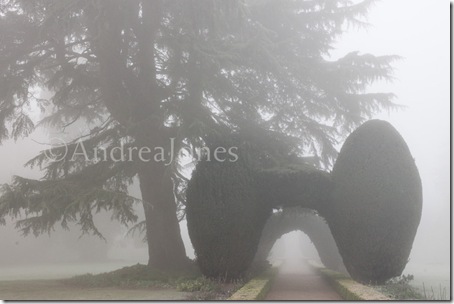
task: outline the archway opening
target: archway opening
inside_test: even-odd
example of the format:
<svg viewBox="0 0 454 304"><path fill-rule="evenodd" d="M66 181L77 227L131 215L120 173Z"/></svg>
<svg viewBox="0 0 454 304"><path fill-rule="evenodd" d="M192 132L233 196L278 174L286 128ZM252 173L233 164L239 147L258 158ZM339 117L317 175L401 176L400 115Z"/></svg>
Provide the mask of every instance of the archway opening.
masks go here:
<svg viewBox="0 0 454 304"><path fill-rule="evenodd" d="M307 235L301 231L297 230L285 234L278 239L273 246L268 257L268 261L273 264L285 261L308 260L312 260L321 263L320 257L315 246Z"/></svg>

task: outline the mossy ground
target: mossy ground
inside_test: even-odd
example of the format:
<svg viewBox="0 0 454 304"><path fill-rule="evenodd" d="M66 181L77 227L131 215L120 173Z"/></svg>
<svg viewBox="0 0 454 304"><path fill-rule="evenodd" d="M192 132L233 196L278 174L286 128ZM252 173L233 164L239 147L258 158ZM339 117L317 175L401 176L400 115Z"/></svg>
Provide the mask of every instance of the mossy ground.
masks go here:
<svg viewBox="0 0 454 304"><path fill-rule="evenodd" d="M176 288L181 291L191 292L191 294L188 298L188 300L225 300L227 299L240 288L244 285L244 280L238 280L233 282L229 282L217 281L203 277L198 278L193 280L186 280L180 283Z"/></svg>
<svg viewBox="0 0 454 304"><path fill-rule="evenodd" d="M81 287L125 287L129 288L138 287L175 287L178 280L185 279L192 279L201 275L195 269L182 273L163 272L145 265L139 264L126 267L113 271L94 275L89 273L87 274L75 276L71 278L61 280L64 284Z"/></svg>
<svg viewBox="0 0 454 304"><path fill-rule="evenodd" d="M187 292L191 293L187 300L222 300L227 298L243 285L244 282L240 280L228 283L218 280L212 280L204 277L195 267L185 272L165 272L151 268L147 265L137 264L132 266L126 267L110 272L93 275L89 274L80 275L67 279L62 279L61 282L67 286L73 286L83 288L91 288L95 287L102 288L108 287L127 288L129 289L134 288L140 289L149 288L172 288L182 292Z"/></svg>

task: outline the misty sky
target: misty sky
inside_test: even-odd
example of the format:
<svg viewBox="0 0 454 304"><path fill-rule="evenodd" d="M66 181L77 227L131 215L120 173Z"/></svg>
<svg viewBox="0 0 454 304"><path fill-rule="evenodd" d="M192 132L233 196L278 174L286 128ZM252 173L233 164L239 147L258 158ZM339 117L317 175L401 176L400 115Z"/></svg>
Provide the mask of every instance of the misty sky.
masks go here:
<svg viewBox="0 0 454 304"><path fill-rule="evenodd" d="M333 55L333 59L355 50L376 55L398 55L404 58L394 64L396 81L389 83L380 83L373 86L372 91L391 92L397 94L396 103L406 106L406 109L388 114L383 113L376 117L391 122L401 134L407 143L418 167L422 179L424 199L422 220L417 233L411 256L409 267L416 261L428 263L449 263L450 251L450 116L449 75L449 1L409 0L382 0L373 6L368 16L368 22L372 25L367 29L350 29L349 33L342 36ZM9 181L9 177L14 174L24 174L23 163L43 147L36 146L31 150L28 145L32 140L25 140L14 144L10 141L0 149L0 158L9 160L2 165L1 183ZM183 227L183 237L187 243L187 230ZM16 152L10 153L13 145Z"/></svg>
<svg viewBox="0 0 454 304"><path fill-rule="evenodd" d="M342 53L347 50L356 49L365 53L369 52L376 55L396 54L404 58L395 63L395 74L396 80L391 83L382 83L374 86L374 90L394 92L397 96L395 102L408 108L390 114L384 113L378 117L392 123L405 139L417 164L423 184L423 214L410 259L440 261L449 262L450 250L450 101L449 92L450 88L449 1L397 0L384 0L379 2L371 9L368 20L372 26L366 30L352 31L343 37L338 52Z"/></svg>

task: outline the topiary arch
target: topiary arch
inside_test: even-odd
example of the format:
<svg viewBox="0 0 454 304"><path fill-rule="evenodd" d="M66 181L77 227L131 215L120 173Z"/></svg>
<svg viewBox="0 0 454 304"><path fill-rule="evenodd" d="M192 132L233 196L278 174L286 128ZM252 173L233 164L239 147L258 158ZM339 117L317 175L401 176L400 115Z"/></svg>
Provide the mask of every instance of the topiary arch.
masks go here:
<svg viewBox="0 0 454 304"><path fill-rule="evenodd" d="M309 238L317 251L322 262L326 267L343 273L347 272L343 264L342 258L339 253L338 249L329 228L324 219L314 212L308 209L296 207L285 208L281 211L275 212L268 219L262 233L257 251L252 265L262 265L267 263L266 260L270 252L276 241L286 234L293 231L300 231L306 234Z"/></svg>
<svg viewBox="0 0 454 304"><path fill-rule="evenodd" d="M187 213L188 229L201 270L206 276L236 278L244 274L254 258L265 223L273 208L287 208L297 206L314 210L326 219L348 272L355 280L366 283L380 284L391 278L401 274L407 262L420 219L422 207L422 187L418 171L407 145L401 136L389 123L374 119L362 125L349 136L340 152L332 173L325 172L304 166L291 166L264 170L251 165L246 156L240 153L236 163L200 161L188 186L187 199Z"/></svg>

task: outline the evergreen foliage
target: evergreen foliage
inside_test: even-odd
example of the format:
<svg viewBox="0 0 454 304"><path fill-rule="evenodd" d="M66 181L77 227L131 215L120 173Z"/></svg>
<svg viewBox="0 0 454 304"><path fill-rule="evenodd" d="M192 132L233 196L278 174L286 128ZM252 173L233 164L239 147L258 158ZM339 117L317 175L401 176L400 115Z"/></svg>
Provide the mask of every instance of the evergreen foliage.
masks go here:
<svg viewBox="0 0 454 304"><path fill-rule="evenodd" d="M393 277L401 275L409 257L415 235L420 221L422 209L422 189L420 177L413 158L403 138L389 123L378 120L371 120L361 126L348 137L342 148L333 170L334 189L330 208L322 214L327 220L337 244L345 265L353 279L365 283L381 284Z"/></svg>
<svg viewBox="0 0 454 304"><path fill-rule="evenodd" d="M213 152L215 147L230 146L239 148L238 161L231 163L218 163L211 154L198 164L188 185L186 209L189 233L201 271L205 276L233 279L242 275L248 270L262 265L269 251L277 238L290 231L299 229L308 230L320 250L325 250L320 255L332 262L330 251L337 250L332 237L326 241L326 231L329 235L329 227L313 227L308 216L298 217L299 213L286 217L282 216L276 219L277 213L271 214L271 210L282 207L301 206L308 208L317 209L330 199L332 186L329 173L318 170L297 157L287 157L285 166L275 163L275 159L244 140L240 134L211 138L209 151ZM257 254L264 257L257 262ZM250 267L255 256L256 263ZM268 223L262 232L267 219ZM300 209L288 209L294 211ZM256 252L259 247L260 253Z"/></svg>
<svg viewBox="0 0 454 304"><path fill-rule="evenodd" d="M338 249L348 273L357 281L369 284L382 284L387 280L401 274L406 265L421 216L422 206L422 194L421 181L415 163L405 142L398 132L387 122L372 120L362 125L349 136L342 149L332 174L318 170L303 163L288 160L288 166L263 170L264 165L255 166L247 160L247 149L237 143L243 153L239 159L243 161L232 164L205 161L199 163L189 184L187 205L188 227L202 273L209 276L225 276L232 278L245 272L252 262L250 255L255 253L255 261L259 267L274 243L283 234L295 230L305 231L317 248L324 263L334 268L343 269L339 257L332 253ZM326 220L332 234L308 216L301 216L295 206L311 209L321 214ZM272 209L283 208L285 212L273 213L264 227L264 223Z"/></svg>
<svg viewBox="0 0 454 304"><path fill-rule="evenodd" d="M196 254L196 259L202 273L209 277L223 278L230 281L244 275L255 255L264 224L269 216L271 209L259 201L254 185L253 172L245 157L240 156L237 162L222 162L203 160L198 164L189 183L187 194L188 201L186 208L189 235Z"/></svg>
<svg viewBox="0 0 454 304"><path fill-rule="evenodd" d="M266 170L259 170L256 175L256 188L261 201L265 204L273 208L290 207L294 207L298 206L315 210L319 210L325 206L331 199L330 195L333 187L330 174L327 172L313 168L304 164L304 159L300 159L300 164L295 166L279 167Z"/></svg>

